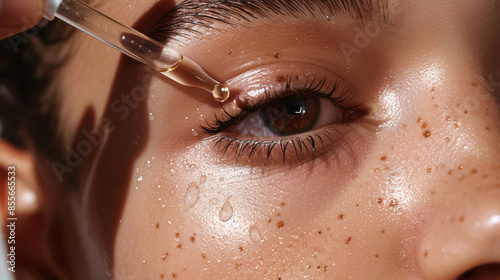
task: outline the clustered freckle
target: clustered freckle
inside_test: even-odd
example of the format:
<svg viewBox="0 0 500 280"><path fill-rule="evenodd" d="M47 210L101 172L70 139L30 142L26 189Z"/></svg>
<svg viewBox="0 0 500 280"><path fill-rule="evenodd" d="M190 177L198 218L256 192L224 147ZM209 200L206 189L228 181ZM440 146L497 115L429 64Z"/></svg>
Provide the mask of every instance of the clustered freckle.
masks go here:
<svg viewBox="0 0 500 280"><path fill-rule="evenodd" d="M396 207L398 204L398 200L394 199L392 199L389 204L389 207Z"/></svg>
<svg viewBox="0 0 500 280"><path fill-rule="evenodd" d="M277 224L277 227L280 228L284 227L284 222L283 221L279 221Z"/></svg>

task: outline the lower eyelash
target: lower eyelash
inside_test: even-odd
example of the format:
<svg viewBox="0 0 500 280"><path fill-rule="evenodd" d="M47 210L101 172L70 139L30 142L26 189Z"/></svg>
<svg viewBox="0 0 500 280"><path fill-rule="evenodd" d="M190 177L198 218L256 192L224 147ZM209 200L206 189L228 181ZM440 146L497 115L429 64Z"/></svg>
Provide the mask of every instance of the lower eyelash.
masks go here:
<svg viewBox="0 0 500 280"><path fill-rule="evenodd" d="M216 115L212 121L200 126L201 130L207 135L211 135L202 141L208 141L217 154L224 156L229 152L233 153L237 163L243 160L246 162L263 159L265 166L276 154L275 150L279 148L282 160L285 164L289 156L295 156L298 162L308 157L314 159L320 154L326 153L330 146L334 144L343 137L338 128L344 128L349 126L348 122L334 123L320 129L320 132L311 132L305 136L293 136L276 140L251 140L234 138L227 134L219 134L222 132L245 119L248 114L256 111L265 104L271 101L292 96L314 96L328 99L339 108L345 111L357 108L361 105L351 102L354 93L344 87L338 82L326 83L327 79L318 79L310 78L301 86L292 86L292 76L288 76L281 91L266 91L261 99L243 101L240 105L241 112L234 115L222 108L222 116Z"/></svg>
<svg viewBox="0 0 500 280"><path fill-rule="evenodd" d="M343 136L333 125L330 129L302 137L296 137L277 140L269 140L265 141L259 140L246 140L236 139L226 135L215 135L204 139L204 141L209 141L212 149L217 151L218 154L224 155L228 152L234 153L236 162L241 162L245 157L247 161L262 153L264 160L264 166L268 163L274 150L279 146L283 162L286 163L287 157L287 152L291 150L298 160L311 156L312 160L318 156L318 149L322 149L322 153L327 151L327 146L333 144ZM331 131L339 136L333 138Z"/></svg>

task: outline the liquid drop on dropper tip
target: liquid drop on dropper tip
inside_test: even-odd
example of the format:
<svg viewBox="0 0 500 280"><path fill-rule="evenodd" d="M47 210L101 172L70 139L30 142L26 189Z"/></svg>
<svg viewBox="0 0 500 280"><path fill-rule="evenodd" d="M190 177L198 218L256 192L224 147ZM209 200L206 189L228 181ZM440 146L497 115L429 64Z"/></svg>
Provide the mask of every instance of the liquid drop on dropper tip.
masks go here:
<svg viewBox="0 0 500 280"><path fill-rule="evenodd" d="M218 83L218 84L215 85L213 90L212 93L215 100L222 103L223 102L225 102L230 96L230 91L227 85Z"/></svg>

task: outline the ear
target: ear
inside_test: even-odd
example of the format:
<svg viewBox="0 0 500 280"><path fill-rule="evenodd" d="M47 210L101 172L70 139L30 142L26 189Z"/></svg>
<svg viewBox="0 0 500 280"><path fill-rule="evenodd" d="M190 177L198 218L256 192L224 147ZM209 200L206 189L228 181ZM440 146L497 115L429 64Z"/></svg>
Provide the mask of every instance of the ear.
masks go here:
<svg viewBox="0 0 500 280"><path fill-rule="evenodd" d="M0 210L1 218L0 222L5 238L4 244L6 249L7 259L7 269L15 271L18 279L29 279L33 275L47 275L46 254L43 239L46 226L46 220L43 211L41 185L37 179L35 167L35 155L28 150L17 147L11 144L4 139L0 138Z"/></svg>
<svg viewBox="0 0 500 280"><path fill-rule="evenodd" d="M0 213L2 213L2 217L11 216L8 212L9 200L15 208L14 216L21 216L36 212L40 206L39 195L40 191L40 187L37 183L34 165L34 157L29 151L19 148L0 138L0 199ZM12 196L16 199L11 198L8 198Z"/></svg>

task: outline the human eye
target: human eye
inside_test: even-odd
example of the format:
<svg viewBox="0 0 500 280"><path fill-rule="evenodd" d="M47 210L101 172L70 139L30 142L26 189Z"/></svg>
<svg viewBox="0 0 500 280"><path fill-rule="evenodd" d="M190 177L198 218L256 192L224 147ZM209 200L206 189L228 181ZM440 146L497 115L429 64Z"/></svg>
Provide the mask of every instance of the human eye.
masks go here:
<svg viewBox="0 0 500 280"><path fill-rule="evenodd" d="M220 112L216 113L213 119L207 121L200 128L209 136L204 140L209 142L216 154L225 158L233 157L238 162L251 163L256 165L283 162L300 162L314 159L327 153L339 145L345 133L349 132L351 124L365 115L366 110L355 89L338 77L328 71L309 71L305 74L291 72L287 75L272 75L270 70L262 72L248 84L244 84L241 95L228 110L223 107ZM261 78L267 76L276 78ZM278 73L285 73L281 69ZM265 82L259 83L259 79Z"/></svg>

